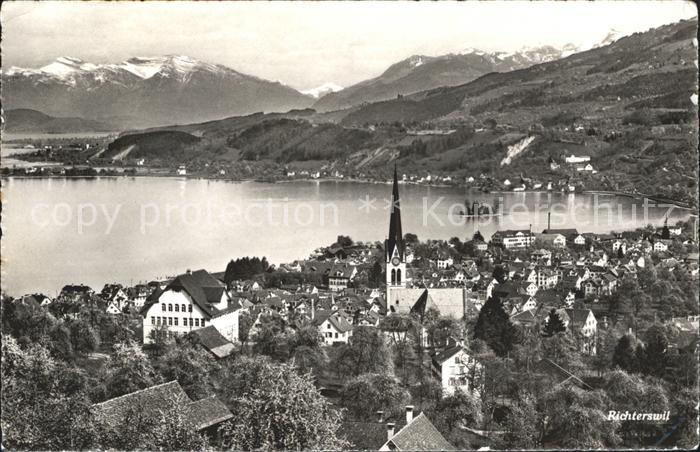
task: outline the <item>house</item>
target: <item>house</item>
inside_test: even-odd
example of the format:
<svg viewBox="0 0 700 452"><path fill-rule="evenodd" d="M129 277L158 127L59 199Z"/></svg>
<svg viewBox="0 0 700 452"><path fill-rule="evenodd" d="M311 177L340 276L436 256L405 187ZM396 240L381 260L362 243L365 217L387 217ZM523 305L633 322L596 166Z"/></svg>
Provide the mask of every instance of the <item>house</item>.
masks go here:
<svg viewBox="0 0 700 452"><path fill-rule="evenodd" d="M454 264L454 260L449 254L443 253L438 253L430 260L436 264L437 268L442 270L446 269Z"/></svg>
<svg viewBox="0 0 700 452"><path fill-rule="evenodd" d="M112 304L116 307L118 312L121 312L129 298L127 294L123 288L120 284L106 284L103 288L100 294L100 298L106 302L110 305Z"/></svg>
<svg viewBox="0 0 700 452"><path fill-rule="evenodd" d="M564 235L556 233L543 233L541 234L536 234L536 239L541 241L546 244L558 248L566 248L566 238Z"/></svg>
<svg viewBox="0 0 700 452"><path fill-rule="evenodd" d="M109 301L107 305L106 311L107 313L112 315L121 314L122 312L121 310L115 301Z"/></svg>
<svg viewBox="0 0 700 452"><path fill-rule="evenodd" d="M478 252L482 252L486 251L488 247L487 243L482 240L478 239L476 239L471 241L474 250Z"/></svg>
<svg viewBox="0 0 700 452"><path fill-rule="evenodd" d="M653 242L653 251L656 252L663 252L668 250L668 246L672 242L669 240L660 239Z"/></svg>
<svg viewBox="0 0 700 452"><path fill-rule="evenodd" d="M88 286L82 285L67 285L62 288L58 298L73 302L78 302L80 301L85 302L89 301L94 294L94 290Z"/></svg>
<svg viewBox="0 0 700 452"><path fill-rule="evenodd" d="M143 338L144 344L152 343L151 332L160 327L166 327L170 334L186 334L196 329L212 325L228 340L236 343L238 339L239 311L241 306L237 303L232 303L223 283L210 275L205 269L179 275L168 284L165 289L147 301L141 311L143 318Z"/></svg>
<svg viewBox="0 0 700 452"><path fill-rule="evenodd" d="M468 353L460 343L456 345L436 354L432 358L432 370L435 375L441 382L444 394L451 395L458 389L468 393L475 392L475 382L480 380L479 376L482 371L482 366L472 357Z"/></svg>
<svg viewBox="0 0 700 452"><path fill-rule="evenodd" d="M586 242L586 239L584 235L578 234L574 239L574 244L578 246L585 246Z"/></svg>
<svg viewBox="0 0 700 452"><path fill-rule="evenodd" d="M345 317L339 313L326 310L316 310L313 322L317 326L319 331L322 336L325 345L332 345L338 343L348 343L349 338L352 334L353 325Z"/></svg>
<svg viewBox="0 0 700 452"><path fill-rule="evenodd" d="M186 165L180 165L177 170L177 174L181 176L183 176L187 175Z"/></svg>
<svg viewBox="0 0 700 452"><path fill-rule="evenodd" d="M50 298L42 294L36 293L38 294L31 294L22 296L19 300L19 302L27 305L35 307L44 306L48 306L52 302Z"/></svg>
<svg viewBox="0 0 700 452"><path fill-rule="evenodd" d="M536 284L538 288L553 288L558 284L559 280L559 276L556 271L552 270L548 268L538 268L537 271L537 279Z"/></svg>
<svg viewBox="0 0 700 452"><path fill-rule="evenodd" d="M528 230L505 230L501 231L497 231L491 238L491 242L493 245L502 247L506 249L523 248L530 246L535 239L535 236Z"/></svg>
<svg viewBox="0 0 700 452"><path fill-rule="evenodd" d="M573 334L579 344L581 353L593 356L596 355L597 321L593 312L589 309L564 309L569 320L564 323Z"/></svg>
<svg viewBox="0 0 700 452"><path fill-rule="evenodd" d="M413 414L414 406L407 406L405 419L385 419L384 411L377 411L377 420L373 422L358 422L346 421L342 422L338 431L339 435L348 441L350 450L366 451L389 450L452 450L456 449L446 441L423 413L414 418ZM408 424L415 424L399 436L398 436ZM395 438L395 442L390 441Z"/></svg>
<svg viewBox="0 0 700 452"><path fill-rule="evenodd" d="M131 421L130 417L135 413L139 413L147 419L158 421L167 413L182 413L189 427L194 431L206 434L215 434L217 426L233 417L229 409L215 397L209 397L196 401L192 401L176 380L153 386L92 405L92 410L98 420L108 428L118 428Z"/></svg>
<svg viewBox="0 0 700 452"><path fill-rule="evenodd" d="M448 442L423 413L413 418L413 406L406 406L406 425L394 434L394 423L387 423L387 434L388 440L377 450L382 451L450 451L456 449Z"/></svg>

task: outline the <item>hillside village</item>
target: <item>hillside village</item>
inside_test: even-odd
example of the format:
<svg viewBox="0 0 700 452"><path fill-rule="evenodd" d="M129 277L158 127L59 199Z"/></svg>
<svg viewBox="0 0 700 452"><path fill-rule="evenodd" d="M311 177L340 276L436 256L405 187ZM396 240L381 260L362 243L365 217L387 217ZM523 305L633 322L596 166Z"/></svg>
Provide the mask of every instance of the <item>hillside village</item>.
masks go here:
<svg viewBox="0 0 700 452"><path fill-rule="evenodd" d="M384 243L356 243L345 235L305 259L271 267L263 257L233 259L224 272L189 271L172 278L129 287L108 283L99 292L80 284L66 285L55 299L39 294L3 298L3 367L4 427L9 426L6 444L43 448L42 435L20 427L31 408L32 426L53 434L61 427L34 410L39 403L60 406L61 419L73 422L69 435L58 435L58 447L91 447L188 449L205 447L245 449L259 447L261 433L274 448L315 448L377 450L445 450L486 447L588 447L692 444L694 431L690 423L665 436L663 426L600 421L610 408L648 399L673 413L670 423L693 413L689 403L697 397L698 251L695 227L687 223L609 234L592 234L572 229L498 231L487 244L478 232L465 240L425 241L402 231L398 177L395 170L388 240ZM597 433L587 436L563 434L590 427L566 416L571 404L580 404ZM129 438L123 432L134 414L162 421L129 426ZM28 383L45 399L15 399ZM321 432L309 433L310 425L322 426ZM558 402L542 405L530 397ZM270 412L254 413L270 402ZM66 396L75 403L60 405Z"/></svg>

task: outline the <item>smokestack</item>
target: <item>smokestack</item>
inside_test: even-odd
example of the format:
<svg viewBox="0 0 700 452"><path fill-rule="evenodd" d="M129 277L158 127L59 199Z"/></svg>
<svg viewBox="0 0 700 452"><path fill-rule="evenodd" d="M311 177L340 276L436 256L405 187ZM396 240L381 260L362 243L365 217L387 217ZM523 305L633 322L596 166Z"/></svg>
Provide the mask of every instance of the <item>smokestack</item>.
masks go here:
<svg viewBox="0 0 700 452"><path fill-rule="evenodd" d="M405 407L406 419L406 423L407 425L411 423L413 419L413 414L414 406L412 405L408 405Z"/></svg>
<svg viewBox="0 0 700 452"><path fill-rule="evenodd" d="M394 430L395 424L396 423L390 422L386 424L387 426L387 440L391 440L392 437L393 439L394 434Z"/></svg>
<svg viewBox="0 0 700 452"><path fill-rule="evenodd" d="M548 223L547 232L550 233L551 227L551 212L548 212Z"/></svg>
<svg viewBox="0 0 700 452"><path fill-rule="evenodd" d="M384 421L384 411L380 410L376 411L376 412L378 419L378 423L383 423Z"/></svg>

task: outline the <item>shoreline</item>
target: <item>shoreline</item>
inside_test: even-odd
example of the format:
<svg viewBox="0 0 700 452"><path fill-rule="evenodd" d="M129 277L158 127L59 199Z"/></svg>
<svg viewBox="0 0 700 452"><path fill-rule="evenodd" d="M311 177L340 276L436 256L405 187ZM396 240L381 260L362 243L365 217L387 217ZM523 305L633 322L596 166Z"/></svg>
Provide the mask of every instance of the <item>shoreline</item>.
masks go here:
<svg viewBox="0 0 700 452"><path fill-rule="evenodd" d="M69 175L42 175L38 176L16 175L0 175L0 179L93 179L108 178L112 179L121 178L169 178L175 180L202 180L232 183L254 182L270 184L281 183L313 182L320 183L349 183L383 185L390 185L391 181L348 178L334 178L330 177L318 178L291 178L264 180L255 177L240 179L187 175L166 174L155 172L138 174L103 174L75 176ZM602 190L585 190L570 193L554 190L531 189L531 190L514 191L494 190L482 193L500 195L507 194L544 193L574 195L603 195L624 197L641 200L646 199L659 203L667 203L679 209L695 212L699 209L686 203L657 196L636 193ZM440 184L422 183L414 181L398 181L402 185L412 185L439 188L452 188L465 189L471 191L481 191L478 187L459 184Z"/></svg>

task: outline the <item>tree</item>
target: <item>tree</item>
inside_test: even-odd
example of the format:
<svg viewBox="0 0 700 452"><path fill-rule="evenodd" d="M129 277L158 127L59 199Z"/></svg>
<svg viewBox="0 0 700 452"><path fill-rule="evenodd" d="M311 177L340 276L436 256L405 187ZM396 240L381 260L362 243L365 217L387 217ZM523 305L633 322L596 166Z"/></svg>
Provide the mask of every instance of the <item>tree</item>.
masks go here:
<svg viewBox="0 0 700 452"><path fill-rule="evenodd" d="M458 340L462 338L464 329L462 323L453 317L441 316L439 318L426 325L428 340L431 346L442 348L446 347L450 338Z"/></svg>
<svg viewBox="0 0 700 452"><path fill-rule="evenodd" d="M603 391L599 390L591 391L585 391L573 386L558 386L545 394L540 400L540 410L543 414L542 433L543 442L554 444L558 447L573 450L614 447L620 443L620 438L617 433L620 423L614 420L608 420L607 416L611 403Z"/></svg>
<svg viewBox="0 0 700 452"><path fill-rule="evenodd" d="M376 260L373 265L369 272L368 280L370 287L376 288L380 287L384 284L385 278L384 271L382 266L379 260Z"/></svg>
<svg viewBox="0 0 700 452"><path fill-rule="evenodd" d="M501 284L506 281L507 277L506 271L502 265L496 265L493 270L492 275L497 281Z"/></svg>
<svg viewBox="0 0 700 452"><path fill-rule="evenodd" d="M458 389L455 393L444 397L438 401L433 412L430 416L438 430L450 433L459 428L465 426L475 426L479 424L481 420L481 407L479 401L472 394L468 394Z"/></svg>
<svg viewBox="0 0 700 452"><path fill-rule="evenodd" d="M185 392L194 400L202 399L212 394L213 390L209 375L217 371L218 365L210 354L202 352L202 348L196 348L196 339L190 337L190 341L184 340L155 362L154 368L164 381L177 380Z"/></svg>
<svg viewBox="0 0 700 452"><path fill-rule="evenodd" d="M256 275L267 271L270 266L265 257L261 259L257 257L244 257L235 260L231 260L227 265L224 277L224 281L227 285L236 280L244 280L249 279Z"/></svg>
<svg viewBox="0 0 700 452"><path fill-rule="evenodd" d="M646 379L639 375L630 374L621 370L617 370L605 374L602 382L611 401L616 410L622 411L654 413L662 413L670 408L670 402L665 390L659 382L651 379ZM639 422L641 423L624 423L621 431L626 433L625 437L633 437L639 435L650 436L659 438L666 432L662 424ZM637 445L634 441L626 445Z"/></svg>
<svg viewBox="0 0 700 452"><path fill-rule="evenodd" d="M616 366L626 371L632 371L636 369L637 363L635 351L635 341L633 337L625 333L619 340L613 353L612 362L613 366Z"/></svg>
<svg viewBox="0 0 700 452"><path fill-rule="evenodd" d="M418 243L419 241L417 235L412 233L406 233L404 236L404 242L407 244L413 245Z"/></svg>
<svg viewBox="0 0 700 452"><path fill-rule="evenodd" d="M492 296L486 302L480 311L475 328L474 338L484 340L497 355L502 356L506 355L518 341L518 334L516 328L511 322L503 308L499 298Z"/></svg>
<svg viewBox="0 0 700 452"><path fill-rule="evenodd" d="M473 235L472 240L474 241L478 241L485 242L485 240L483 236L480 231L477 230Z"/></svg>
<svg viewBox="0 0 700 452"><path fill-rule="evenodd" d="M345 247L349 247L353 245L353 240L348 236L338 235L337 238L336 243L338 246Z"/></svg>
<svg viewBox="0 0 700 452"><path fill-rule="evenodd" d="M409 402L410 396L395 377L390 375L373 373L367 373L358 376L349 381L342 389L340 397L340 404L348 410L350 417L360 420L366 420L379 410L383 410L388 416L393 415L397 416L401 414L405 405Z"/></svg>
<svg viewBox="0 0 700 452"><path fill-rule="evenodd" d="M227 375L222 381L222 395L235 416L223 425L220 430L224 447L228 449L243 450L264 449L273 450L340 449L348 445L337 434L341 419L341 415L316 389L309 374L300 375L291 364L281 363L274 363L267 359L239 357L227 369Z"/></svg>
<svg viewBox="0 0 700 452"><path fill-rule="evenodd" d="M381 331L376 328L365 326L359 326L354 329L352 335L349 340L348 344L342 344L336 357L335 367L340 374L354 376L366 373L384 373L389 374L393 373L393 369L391 357L391 351L387 344Z"/></svg>
<svg viewBox="0 0 700 452"><path fill-rule="evenodd" d="M566 327L563 322L560 316L556 311L556 309L552 308L545 323L545 325L542 331L542 335L545 337L551 337L556 334L562 332L566 332Z"/></svg>
<svg viewBox="0 0 700 452"><path fill-rule="evenodd" d="M99 418L98 422L101 446L106 449L127 450L204 450L207 446L207 440L197 432L189 417L189 413L179 400L172 398L167 404L170 409L160 410L155 417L147 407L138 405L128 408L121 419L111 420Z"/></svg>
<svg viewBox="0 0 700 452"><path fill-rule="evenodd" d="M108 392L108 398L116 397L149 387L157 383L159 380L150 362L147 357L138 345L131 343L124 344L116 344L108 366L108 371L106 380Z"/></svg>
<svg viewBox="0 0 700 452"><path fill-rule="evenodd" d="M658 377L662 377L666 371L666 367L668 362L668 356L667 352L668 346L668 339L662 325L656 324L647 329L644 334L643 343L637 346L637 361L639 369L646 374Z"/></svg>
<svg viewBox="0 0 700 452"><path fill-rule="evenodd" d="M534 449L538 446L539 434L538 426L540 423L540 415L536 409L536 401L530 396L526 394L514 405L506 416L504 441L506 448L519 449Z"/></svg>
<svg viewBox="0 0 700 452"><path fill-rule="evenodd" d="M98 334L91 325L85 319L79 318L68 323L68 327L71 333L71 339L74 352L82 354L88 354L98 349L100 342L100 338Z"/></svg>
<svg viewBox="0 0 700 452"><path fill-rule="evenodd" d="M28 348L22 349L13 337L4 336L2 343L2 365L0 370L2 385L1 397L3 445L7 449L44 450L88 449L97 447L97 437L89 410L90 402L83 389L84 375L61 364L51 357L47 349L37 344L31 344Z"/></svg>

